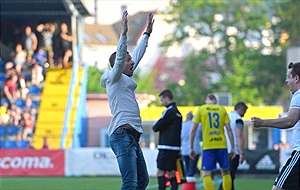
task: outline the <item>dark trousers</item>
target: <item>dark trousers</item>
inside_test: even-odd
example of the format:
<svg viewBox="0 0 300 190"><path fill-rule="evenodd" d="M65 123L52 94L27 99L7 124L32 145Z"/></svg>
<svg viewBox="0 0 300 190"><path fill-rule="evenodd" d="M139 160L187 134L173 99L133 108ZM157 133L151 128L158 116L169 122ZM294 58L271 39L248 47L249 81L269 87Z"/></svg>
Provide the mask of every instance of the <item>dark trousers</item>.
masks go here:
<svg viewBox="0 0 300 190"><path fill-rule="evenodd" d="M233 158L235 159L230 160L230 173L232 180L232 190L234 190L234 183L235 175L237 171L237 169L239 165L239 160L240 156L238 155L237 155ZM222 183L221 183L219 187L219 190L223 190Z"/></svg>

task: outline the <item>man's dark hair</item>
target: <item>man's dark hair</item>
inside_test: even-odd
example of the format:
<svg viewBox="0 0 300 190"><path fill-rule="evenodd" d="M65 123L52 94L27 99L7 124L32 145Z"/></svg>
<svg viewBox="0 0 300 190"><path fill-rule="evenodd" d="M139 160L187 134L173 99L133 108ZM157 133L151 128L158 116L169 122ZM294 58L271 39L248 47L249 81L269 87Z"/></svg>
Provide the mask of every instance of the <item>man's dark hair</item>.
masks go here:
<svg viewBox="0 0 300 190"><path fill-rule="evenodd" d="M248 108L246 104L243 102L239 102L235 104L234 109L237 110L241 108L246 109Z"/></svg>
<svg viewBox="0 0 300 190"><path fill-rule="evenodd" d="M167 89L165 90L164 90L159 94L159 98L160 96L164 97L167 97L171 100L173 100L173 94L171 90Z"/></svg>
<svg viewBox="0 0 300 190"><path fill-rule="evenodd" d="M112 54L111 55L109 59L109 62L112 69L113 67L115 62L116 56L116 52L115 52Z"/></svg>
<svg viewBox="0 0 300 190"><path fill-rule="evenodd" d="M292 69L291 72L291 73L294 78L297 74L300 78L300 62L295 62L297 63L290 62L288 66L288 69Z"/></svg>
<svg viewBox="0 0 300 190"><path fill-rule="evenodd" d="M111 53L111 57L110 55L109 62L112 69L115 63L116 56L116 52L115 51L112 55ZM129 52L126 53L129 54Z"/></svg>

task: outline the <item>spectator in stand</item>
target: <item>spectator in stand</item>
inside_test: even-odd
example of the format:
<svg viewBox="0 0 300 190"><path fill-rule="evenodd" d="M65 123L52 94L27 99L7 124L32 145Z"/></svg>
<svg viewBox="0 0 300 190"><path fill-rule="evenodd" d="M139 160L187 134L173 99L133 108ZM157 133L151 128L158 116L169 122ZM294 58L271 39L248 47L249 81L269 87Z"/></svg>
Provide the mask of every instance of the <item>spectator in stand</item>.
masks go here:
<svg viewBox="0 0 300 190"><path fill-rule="evenodd" d="M39 47L37 52L35 54L34 52L33 58L33 60L34 58L33 63L36 63L43 67L44 67L45 64L47 60L47 52L42 48L44 47Z"/></svg>
<svg viewBox="0 0 300 190"><path fill-rule="evenodd" d="M38 64L35 63L35 65L34 63L31 71L31 84L34 85L39 86L44 80L43 72L43 68Z"/></svg>
<svg viewBox="0 0 300 190"><path fill-rule="evenodd" d="M17 44L15 48L15 51L13 55L14 55L14 61L17 74L21 74L23 68L26 61L26 55L25 50L24 52L21 44Z"/></svg>
<svg viewBox="0 0 300 190"><path fill-rule="evenodd" d="M47 23L43 24L39 24L36 29L42 36L42 38L40 41L40 46L43 47L47 54L47 60L51 67L55 66L54 65L54 63L53 56L54 58L53 45L53 38L52 40L55 30L55 25L50 23Z"/></svg>
<svg viewBox="0 0 300 190"><path fill-rule="evenodd" d="M9 104L7 103L9 102L3 102L1 106L0 107L0 125L8 125L10 119L10 115L7 113Z"/></svg>
<svg viewBox="0 0 300 190"><path fill-rule="evenodd" d="M72 37L69 31L68 32L68 27L66 23L62 23L61 26L61 32L59 38L60 47L61 51L59 56L58 65L59 68L62 68L62 65L64 68L68 68L69 64L69 61L72 55Z"/></svg>
<svg viewBox="0 0 300 190"><path fill-rule="evenodd" d="M28 135L32 135L33 134L34 126L34 122L33 118L32 118L29 110L25 110L23 114L23 117L21 121L21 128L20 132L18 136L18 140L26 140L26 139Z"/></svg>
<svg viewBox="0 0 300 190"><path fill-rule="evenodd" d="M26 81L24 76L23 75L19 75L21 76L18 76L18 81L17 85L18 83L17 90L17 96L21 98L22 100L26 100L25 99L27 96L29 92L29 89L27 87Z"/></svg>
<svg viewBox="0 0 300 190"><path fill-rule="evenodd" d="M32 31L31 27L30 26L26 26L25 29L25 35L23 39L23 46L26 53L26 57L28 62L31 62L32 58L33 55L35 50L36 50L38 42L38 40L36 36Z"/></svg>
<svg viewBox="0 0 300 190"><path fill-rule="evenodd" d="M11 103L11 107L8 111L8 112L10 116L10 125L19 126L20 123L22 118L22 110L19 108L13 103L12 105Z"/></svg>
<svg viewBox="0 0 300 190"><path fill-rule="evenodd" d="M4 67L5 71L5 78L8 80L12 76L16 74L15 66L13 62L9 61L7 62L6 62Z"/></svg>
<svg viewBox="0 0 300 190"><path fill-rule="evenodd" d="M30 96L27 96L25 100L25 108L24 106L23 110L29 110L32 117L33 117L34 121L35 121L37 112L37 106L33 104L32 100Z"/></svg>
<svg viewBox="0 0 300 190"><path fill-rule="evenodd" d="M14 103L14 102L17 98L17 87L18 77L15 73L11 78L6 81L4 88L4 93L6 97L10 102L11 104Z"/></svg>

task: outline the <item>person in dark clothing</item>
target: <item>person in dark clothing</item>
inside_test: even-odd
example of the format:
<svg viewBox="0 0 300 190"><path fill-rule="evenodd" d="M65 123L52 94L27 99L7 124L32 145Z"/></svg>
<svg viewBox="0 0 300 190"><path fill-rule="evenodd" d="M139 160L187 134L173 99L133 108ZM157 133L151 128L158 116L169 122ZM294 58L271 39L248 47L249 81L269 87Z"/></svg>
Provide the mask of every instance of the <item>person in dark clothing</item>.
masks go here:
<svg viewBox="0 0 300 190"><path fill-rule="evenodd" d="M168 174L171 185L171 190L178 190L178 185L176 179L175 173L176 167L176 161L179 156L181 148L181 137L182 119L182 115L178 110L176 104L173 100L173 95L170 90L166 89L159 94L160 99L162 103L166 108L162 114L161 118L154 123L153 128L153 132L159 132L159 141L157 147L159 151L157 158L157 176L158 180L159 190L166 190L165 182L166 184L165 174Z"/></svg>
<svg viewBox="0 0 300 190"><path fill-rule="evenodd" d="M73 39L71 34L68 30L68 27L66 23L62 23L61 26L61 32L59 38L59 44L61 51L59 54L58 67L60 68L65 67L63 68L68 68L69 64L69 61L73 54L72 51L72 41Z"/></svg>

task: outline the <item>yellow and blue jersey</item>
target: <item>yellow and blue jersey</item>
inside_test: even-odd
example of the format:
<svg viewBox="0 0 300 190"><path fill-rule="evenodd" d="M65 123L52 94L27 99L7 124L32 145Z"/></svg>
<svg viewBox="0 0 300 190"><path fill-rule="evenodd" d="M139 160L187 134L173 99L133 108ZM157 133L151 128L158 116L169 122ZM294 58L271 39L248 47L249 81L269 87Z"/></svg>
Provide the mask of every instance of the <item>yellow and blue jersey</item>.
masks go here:
<svg viewBox="0 0 300 190"><path fill-rule="evenodd" d="M214 149L218 149L225 148L227 147L226 142L226 138L224 132L224 125L229 122L230 122L227 112L224 107L219 105L213 104L206 104L199 107L192 121L197 124L202 123L203 146L203 150Z"/></svg>

